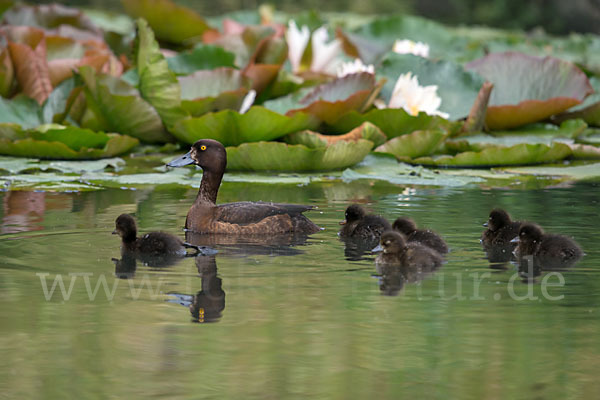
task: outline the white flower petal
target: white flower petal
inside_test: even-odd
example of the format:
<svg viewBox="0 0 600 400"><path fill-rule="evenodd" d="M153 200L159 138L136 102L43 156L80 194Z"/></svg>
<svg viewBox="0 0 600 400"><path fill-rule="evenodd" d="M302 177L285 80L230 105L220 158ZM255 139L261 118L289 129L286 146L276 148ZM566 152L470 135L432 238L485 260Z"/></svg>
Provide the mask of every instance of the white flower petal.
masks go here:
<svg viewBox="0 0 600 400"><path fill-rule="evenodd" d="M437 94L437 85L432 85L423 87L419 85L417 76L412 76L411 72L400 75L394 87L388 106L390 108L402 108L410 114L416 116L420 111L425 112L430 115L438 115L448 119L449 115L438 110L441 104L441 99Z"/></svg>
<svg viewBox="0 0 600 400"><path fill-rule="evenodd" d="M243 113L247 112L254 102L257 94L255 90L251 89L244 98L240 107L239 112L241 114L245 114Z"/></svg>
<svg viewBox="0 0 600 400"><path fill-rule="evenodd" d="M411 40L406 39L402 40L396 40L393 47L393 52L400 54L411 54L422 57L427 58L429 55L429 45L425 43L421 42L415 42Z"/></svg>
<svg viewBox="0 0 600 400"><path fill-rule="evenodd" d="M341 51L341 42L337 39L335 39L329 43L327 43L328 37L327 29L325 27L321 27L313 32L312 39L312 60L310 69L314 72L320 72L334 74L340 61L335 61L336 58Z"/></svg>
<svg viewBox="0 0 600 400"><path fill-rule="evenodd" d="M294 20L289 20L288 27L285 36L288 47L288 55L292 68L292 72L297 72L301 63L302 57L310 39L310 31L308 27L304 25L299 30Z"/></svg>
<svg viewBox="0 0 600 400"><path fill-rule="evenodd" d="M339 77L343 77L347 75L364 72L367 72L371 74L375 73L374 67L372 64L367 66L359 59L355 59L354 61L348 62L343 63L339 68L338 66L337 75Z"/></svg>

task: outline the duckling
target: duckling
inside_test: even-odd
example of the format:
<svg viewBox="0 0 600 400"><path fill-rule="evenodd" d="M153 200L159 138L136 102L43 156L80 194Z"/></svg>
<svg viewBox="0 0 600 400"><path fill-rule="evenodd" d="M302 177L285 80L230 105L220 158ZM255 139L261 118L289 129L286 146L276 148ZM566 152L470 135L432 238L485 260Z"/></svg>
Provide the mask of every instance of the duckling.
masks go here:
<svg viewBox="0 0 600 400"><path fill-rule="evenodd" d="M518 244L517 248L515 252L521 263L530 255L535 263L544 268L557 268L570 266L580 259L584 254L582 250L576 242L570 238L562 235L554 234L546 234L539 225L532 223L523 223L520 228L517 236L511 241Z"/></svg>
<svg viewBox="0 0 600 400"><path fill-rule="evenodd" d="M424 245L436 251L440 254L444 254L448 253L448 247L444 240L435 232L430 230L418 229L415 223L412 219L405 217L398 217L393 224L393 229L404 234L409 242L416 242Z"/></svg>
<svg viewBox="0 0 600 400"><path fill-rule="evenodd" d="M514 243L510 245L512 239L518 234L521 223L520 221L512 221L509 213L502 209L496 208L491 211L487 222L482 225L488 228L482 234L480 241L484 247L501 246L508 245L514 247Z"/></svg>
<svg viewBox="0 0 600 400"><path fill-rule="evenodd" d="M359 205L353 204L348 206L345 212L345 219L340 222L341 228L338 234L342 237L355 237L370 240L376 240L378 241L384 231L391 230L391 226L389 222L381 216L370 214L366 214L365 210Z"/></svg>
<svg viewBox="0 0 600 400"><path fill-rule="evenodd" d="M246 235L269 234L279 234L293 232L308 234L315 233L322 229L302 214L314 207L310 206L274 203L268 202L240 202L216 205L217 195L227 163L227 156L225 147L218 141L210 139L203 139L194 143L188 153L168 163L168 167L180 167L192 164L200 166L203 170L203 174L198 194L194 203L187 214L185 225L186 230L202 233Z"/></svg>
<svg viewBox="0 0 600 400"><path fill-rule="evenodd" d="M163 232L154 232L148 233L140 238L137 237L137 227L134 218L130 215L126 214L122 214L115 220L115 229L111 234L118 234L122 239L122 248L123 252L134 253L141 256L170 256L183 257L187 255L186 247L194 249L197 254L213 254L217 251L209 248L196 246L185 243L177 237L171 234Z"/></svg>
<svg viewBox="0 0 600 400"><path fill-rule="evenodd" d="M419 268L427 270L433 270L437 268L441 265L443 260L440 254L431 248L416 242L407 242L405 237L402 233L391 230L383 233L380 240L380 245L372 251L383 251L376 259L376 264L382 264L399 265L405 268Z"/></svg>

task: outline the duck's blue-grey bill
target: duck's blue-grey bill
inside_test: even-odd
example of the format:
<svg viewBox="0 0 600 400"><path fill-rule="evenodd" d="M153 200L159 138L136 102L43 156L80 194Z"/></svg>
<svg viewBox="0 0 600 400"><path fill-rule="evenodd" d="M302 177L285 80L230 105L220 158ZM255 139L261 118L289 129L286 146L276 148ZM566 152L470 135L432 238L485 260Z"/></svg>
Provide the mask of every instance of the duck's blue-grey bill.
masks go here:
<svg viewBox="0 0 600 400"><path fill-rule="evenodd" d="M376 252L381 252L383 251L383 247L380 243L379 245L372 249L371 251L375 253Z"/></svg>
<svg viewBox="0 0 600 400"><path fill-rule="evenodd" d="M184 155L173 160L168 163L167 162L167 166L172 167L180 167L195 163L191 156L191 151Z"/></svg>

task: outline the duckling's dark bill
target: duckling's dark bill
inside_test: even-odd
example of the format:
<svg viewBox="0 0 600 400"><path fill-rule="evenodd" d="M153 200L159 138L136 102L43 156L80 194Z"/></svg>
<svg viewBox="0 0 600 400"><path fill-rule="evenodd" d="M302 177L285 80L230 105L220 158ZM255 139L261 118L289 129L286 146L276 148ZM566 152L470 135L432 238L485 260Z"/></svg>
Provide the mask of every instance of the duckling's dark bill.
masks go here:
<svg viewBox="0 0 600 400"><path fill-rule="evenodd" d="M173 160L168 163L167 164L168 167L180 167L185 166L191 164L195 163L194 162L193 158L191 156L191 151L184 155L177 158Z"/></svg>

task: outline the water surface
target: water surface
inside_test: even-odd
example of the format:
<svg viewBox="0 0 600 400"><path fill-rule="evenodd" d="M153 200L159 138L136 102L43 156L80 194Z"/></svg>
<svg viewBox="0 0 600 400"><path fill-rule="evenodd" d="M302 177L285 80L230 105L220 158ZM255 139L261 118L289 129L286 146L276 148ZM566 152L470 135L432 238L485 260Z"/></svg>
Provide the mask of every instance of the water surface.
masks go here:
<svg viewBox="0 0 600 400"><path fill-rule="evenodd" d="M275 398L473 398L541 399L596 398L600 392L597 375L600 365L600 310L598 185L584 184L545 189L415 188L360 181L349 184L338 182L312 184L304 186L224 183L218 201L259 200L312 204L319 208L307 214L325 230L299 242L231 243L216 245L218 255L201 259L187 258L167 267L112 261L121 258L118 238L111 235L115 218L123 212L134 213L141 232L164 230L184 237L181 227L196 191L186 188L152 187L129 190L110 189L83 193L2 192L0 249L1 349L0 385L5 398ZM420 224L440 231L452 248L445 265L432 275L406 282L396 276L378 276L371 254L354 261L345 259L344 245L337 237L338 224L349 202L358 202L390 219L409 214ZM532 284L521 282L513 265L491 269L478 240L491 207L506 207L515 218L538 221L549 231L572 235L588 254L578 265L559 274L542 273ZM62 278L64 291L51 287Z"/></svg>

